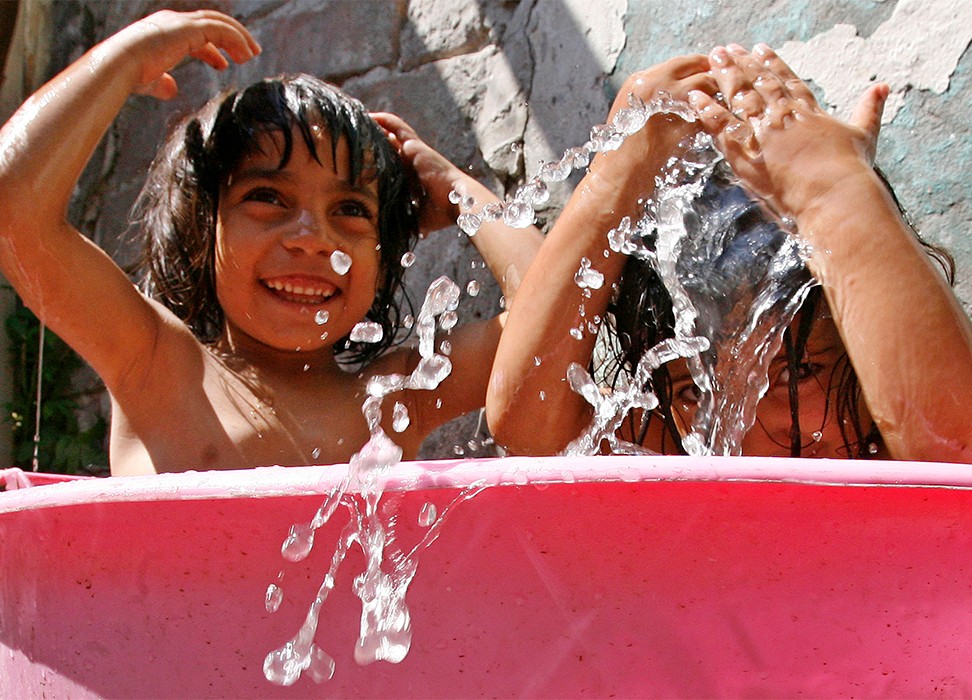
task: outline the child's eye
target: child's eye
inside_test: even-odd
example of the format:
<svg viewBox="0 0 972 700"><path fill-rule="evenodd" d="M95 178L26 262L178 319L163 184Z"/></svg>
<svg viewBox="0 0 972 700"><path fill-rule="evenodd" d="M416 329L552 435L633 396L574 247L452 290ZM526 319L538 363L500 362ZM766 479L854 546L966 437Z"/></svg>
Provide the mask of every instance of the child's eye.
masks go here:
<svg viewBox="0 0 972 700"><path fill-rule="evenodd" d="M339 216L360 217L372 219L373 215L371 209L365 203L355 200L347 200L340 203L335 209L335 214Z"/></svg>
<svg viewBox="0 0 972 700"><path fill-rule="evenodd" d="M282 207L284 203L280 194L275 190L267 188L258 188L246 193L243 201L264 203Z"/></svg>
<svg viewBox="0 0 972 700"><path fill-rule="evenodd" d="M687 403L698 403L701 397L698 389L694 382L688 381L683 386L675 388L675 395L680 400Z"/></svg>
<svg viewBox="0 0 972 700"><path fill-rule="evenodd" d="M802 362L797 367L797 380L801 382L817 375L823 369L823 365L813 362ZM786 384L789 380L789 369L785 366L778 375L777 383Z"/></svg>

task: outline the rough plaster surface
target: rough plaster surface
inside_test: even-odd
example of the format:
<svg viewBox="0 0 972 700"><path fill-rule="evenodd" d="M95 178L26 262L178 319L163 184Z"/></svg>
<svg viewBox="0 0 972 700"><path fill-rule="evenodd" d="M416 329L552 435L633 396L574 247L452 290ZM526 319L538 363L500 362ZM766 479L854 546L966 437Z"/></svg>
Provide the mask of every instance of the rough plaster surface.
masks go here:
<svg viewBox="0 0 972 700"><path fill-rule="evenodd" d="M842 118L848 118L860 95L867 86L877 81L887 82L892 89L882 120L884 124L891 123L899 111L909 90L929 90L937 94L944 93L962 55L972 40L972 2L949 0L900 0L890 18L869 37L861 37L854 25L840 24L806 41L789 41L778 52L797 73L823 89L826 101Z"/></svg>

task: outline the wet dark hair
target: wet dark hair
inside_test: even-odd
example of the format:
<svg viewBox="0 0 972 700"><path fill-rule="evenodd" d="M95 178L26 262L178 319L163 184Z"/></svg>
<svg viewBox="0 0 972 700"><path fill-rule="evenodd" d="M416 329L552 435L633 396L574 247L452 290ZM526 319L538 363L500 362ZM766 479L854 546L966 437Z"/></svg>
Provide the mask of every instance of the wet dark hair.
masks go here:
<svg viewBox="0 0 972 700"><path fill-rule="evenodd" d="M608 329L615 339L615 354L607 360L607 380L614 385L623 373L630 377L642 356L659 342L675 336L675 317L672 300L660 277L646 260L631 256L625 264L614 299L608 307L609 318ZM872 446L881 445L881 436L875 424L863 425L861 420L862 392L857 376L846 352L842 352L833 369L826 386L827 413L834 410L843 443L844 456L852 458L873 458ZM805 368L807 343L824 301L822 287L816 286L809 290L793 321L784 333L783 346L786 358L791 424L789 449L791 456L799 457L804 447L800 426L798 384ZM643 443L653 421L662 421L661 451L684 453L679 430L672 408L674 386L667 364L653 371L647 386L658 396L659 405L637 424L634 416L628 416L628 428L637 443ZM883 182L904 220L929 257L940 267L949 284L954 286L955 262L946 250L923 240L908 213L901 204L883 172L875 166L879 179Z"/></svg>
<svg viewBox="0 0 972 700"><path fill-rule="evenodd" d="M294 134L299 134L312 156L320 163L314 129L327 129L334 159L338 143L344 139L350 152L350 176L353 186L376 179L379 205L378 220L381 272L377 294L365 319L382 325L383 337L380 343L357 343L343 337L333 346L343 362L363 365L404 339L399 331L412 307L402 285L403 267L400 259L417 241L418 224L411 198L405 166L383 132L359 101L314 76L299 74L263 80L244 89L221 94L177 125L157 154L135 207L135 218L146 245L136 271L142 291L174 312L202 343L213 343L223 331L225 318L216 294L215 265L215 234L220 189L246 156L258 150L261 135L280 134L284 145L278 169L286 167L292 154Z"/></svg>

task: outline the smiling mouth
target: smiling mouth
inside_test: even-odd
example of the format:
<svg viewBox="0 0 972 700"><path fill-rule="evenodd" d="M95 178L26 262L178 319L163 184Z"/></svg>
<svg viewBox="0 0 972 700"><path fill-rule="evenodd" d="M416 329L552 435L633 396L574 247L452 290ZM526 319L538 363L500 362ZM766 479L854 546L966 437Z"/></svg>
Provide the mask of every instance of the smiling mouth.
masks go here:
<svg viewBox="0 0 972 700"><path fill-rule="evenodd" d="M275 279L261 280L263 286L284 300L296 303L309 304L320 304L327 301L341 291L330 284L319 282L279 280Z"/></svg>

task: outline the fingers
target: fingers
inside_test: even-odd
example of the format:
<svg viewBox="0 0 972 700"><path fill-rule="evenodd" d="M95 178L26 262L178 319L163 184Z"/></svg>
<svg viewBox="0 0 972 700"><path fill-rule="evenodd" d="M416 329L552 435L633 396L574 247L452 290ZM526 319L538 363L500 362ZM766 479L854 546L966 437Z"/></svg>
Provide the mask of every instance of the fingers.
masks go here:
<svg viewBox="0 0 972 700"><path fill-rule="evenodd" d="M242 23L230 16L216 11L208 10L201 10L190 14L200 25L209 43L227 52L234 62L243 63L258 55L262 52L262 48Z"/></svg>
<svg viewBox="0 0 972 700"><path fill-rule="evenodd" d="M798 78L781 58L768 46L760 43L750 54L737 44L731 44L727 47L717 47L709 54L712 72L727 105L734 115L742 119L767 118L773 122L785 122L794 111L809 111L818 109L814 96L805 82Z"/></svg>
<svg viewBox="0 0 972 700"><path fill-rule="evenodd" d="M721 151L726 154L741 153L751 158L759 150L753 130L749 122L733 114L722 104L713 97L701 91L693 91L688 96L689 102L698 115L700 124L705 131L715 139Z"/></svg>
<svg viewBox="0 0 972 700"><path fill-rule="evenodd" d="M887 83L879 83L868 88L863 94L854 109L849 121L849 124L863 131L866 139L866 154L869 161L873 163L876 154L876 150L881 124L881 119L890 89Z"/></svg>
<svg viewBox="0 0 972 700"><path fill-rule="evenodd" d="M673 58L650 68L630 75L618 93L618 97L623 102L615 104L615 108L626 106L627 95L633 94L646 101L657 98L660 91L667 92L677 99L687 99L688 92L692 90L700 90L713 94L716 90L715 82L709 72L709 62L706 56L699 54L692 54Z"/></svg>
<svg viewBox="0 0 972 700"><path fill-rule="evenodd" d="M753 54L762 64L768 70L777 76L786 88L789 95L794 99L804 101L807 105L816 106L816 99L807 84L795 74L792 70L773 49L764 43L760 43L754 47Z"/></svg>
<svg viewBox="0 0 972 700"><path fill-rule="evenodd" d="M193 57L203 62L217 70L224 70L229 66L229 62L223 54L211 43L207 43L200 48L189 52Z"/></svg>

